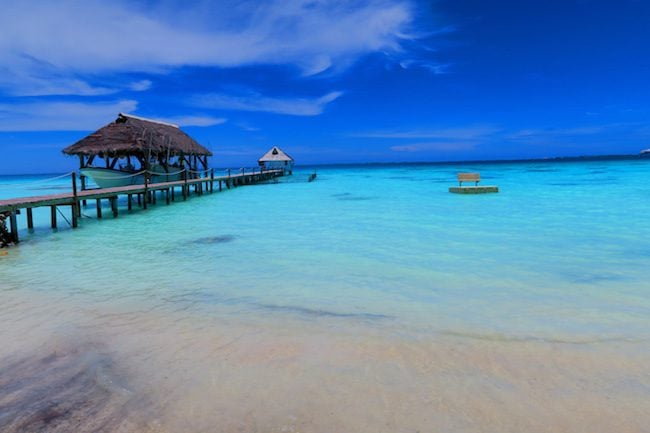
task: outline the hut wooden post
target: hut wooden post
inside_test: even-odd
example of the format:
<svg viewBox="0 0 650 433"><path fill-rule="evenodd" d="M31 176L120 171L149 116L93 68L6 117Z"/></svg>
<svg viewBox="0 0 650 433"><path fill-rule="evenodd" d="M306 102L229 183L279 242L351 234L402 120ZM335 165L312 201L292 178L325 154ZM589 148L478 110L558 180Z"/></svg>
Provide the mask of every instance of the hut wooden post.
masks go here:
<svg viewBox="0 0 650 433"><path fill-rule="evenodd" d="M182 187L183 191L183 199L184 201L187 199L188 191L189 193L188 184L187 174L187 170L186 168L183 172L183 179L184 183Z"/></svg>
<svg viewBox="0 0 650 433"><path fill-rule="evenodd" d="M71 206L72 225L73 229L78 227L78 220L81 214L77 192L77 188L76 173L72 171L71 175L72 179L73 198L73 202Z"/></svg>
<svg viewBox="0 0 650 433"><path fill-rule="evenodd" d="M167 188L165 189L166 203L168 206L170 203L170 190L171 189Z"/></svg>
<svg viewBox="0 0 650 433"><path fill-rule="evenodd" d="M12 210L9 217L10 223L10 233L11 239L14 244L18 244L19 242L18 227L17 222L16 211Z"/></svg>
<svg viewBox="0 0 650 433"><path fill-rule="evenodd" d="M102 218L102 211L101 204L101 200L102 199L98 198L96 200L96 208L97 218L100 219Z"/></svg>
<svg viewBox="0 0 650 433"><path fill-rule="evenodd" d="M110 198L111 206L114 218L117 218L118 216L118 197L116 196Z"/></svg>
<svg viewBox="0 0 650 433"><path fill-rule="evenodd" d="M143 202L143 208L146 209L147 209L148 196L148 174L146 171L144 174L144 190L142 204Z"/></svg>
<svg viewBox="0 0 650 433"><path fill-rule="evenodd" d="M127 197L127 207L128 211L131 211L132 209L132 194L128 194Z"/></svg>
<svg viewBox="0 0 650 433"><path fill-rule="evenodd" d="M33 230L34 227L33 222L33 213L32 208L28 208L26 209L27 219L27 226L29 230Z"/></svg>
<svg viewBox="0 0 650 433"><path fill-rule="evenodd" d="M210 174L210 193L213 193L214 189L214 168L212 168Z"/></svg>
<svg viewBox="0 0 650 433"><path fill-rule="evenodd" d="M174 201L175 201L175 186L172 186L171 189L171 200Z"/></svg>
<svg viewBox="0 0 650 433"><path fill-rule="evenodd" d="M85 176L80 174L81 189L82 191L86 190L86 178ZM83 206L86 207L87 205L87 200L83 199L82 202Z"/></svg>

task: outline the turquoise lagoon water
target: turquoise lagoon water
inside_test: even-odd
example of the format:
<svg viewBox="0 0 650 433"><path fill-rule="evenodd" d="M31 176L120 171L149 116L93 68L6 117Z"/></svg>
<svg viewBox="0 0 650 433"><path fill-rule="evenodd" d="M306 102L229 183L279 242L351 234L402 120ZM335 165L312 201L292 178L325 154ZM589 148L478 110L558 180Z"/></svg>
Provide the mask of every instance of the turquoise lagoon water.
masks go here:
<svg viewBox="0 0 650 433"><path fill-rule="evenodd" d="M49 230L49 209L36 212L36 229L29 234L20 215L22 243L0 257L0 323L0 358L17 370L5 370L5 375L32 378L23 397L0 395L11 416L0 417L6 428L41 428L51 421L41 413L59 402L64 385L47 383L51 398L37 405L31 396L44 380L31 362L59 353L54 366L64 384L81 372L93 371L77 393L107 420L104 428L110 430L198 431L644 431L650 421L650 283L647 275L650 262L650 187L646 181L650 160L539 162L319 167L316 182L305 181L313 169L302 169L276 183L237 188L166 206L162 199L150 209L127 212L124 202L117 220L105 209L105 219L97 221L93 202L84 210L80 229L72 231L61 217L58 232ZM46 177L0 177L0 198L69 191L69 178L42 184ZM481 171L483 183L499 185L501 193L469 196L447 193L458 171ZM71 425L70 409L52 420L63 431ZM37 408L25 415L25 400ZM82 413L89 424L96 417Z"/></svg>

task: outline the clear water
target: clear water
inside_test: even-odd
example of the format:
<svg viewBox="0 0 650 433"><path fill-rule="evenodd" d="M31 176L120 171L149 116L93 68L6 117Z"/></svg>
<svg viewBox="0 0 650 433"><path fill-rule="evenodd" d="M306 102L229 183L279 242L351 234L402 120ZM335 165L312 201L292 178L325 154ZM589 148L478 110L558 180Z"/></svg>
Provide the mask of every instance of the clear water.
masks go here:
<svg viewBox="0 0 650 433"><path fill-rule="evenodd" d="M84 209L80 228L72 231L61 217L56 233L49 229L49 209L35 212L37 227L31 234L21 225L21 245L0 253L0 363L0 405L10 414L0 419L6 429L69 430L74 419L83 419L82 428L133 431L447 431L644 431L650 423L650 245L648 160L445 165L405 165L319 168L317 181L308 184L306 168L277 183L238 188L181 202L127 213L123 202L119 218L95 219L94 202ZM69 179L42 184L44 177L0 177L0 198L68 191ZM469 196L447 193L458 171L481 171L483 183L500 185L501 193ZM79 387L75 395L90 408L72 410L61 402L70 383ZM23 394L17 394L8 377L22 377ZM37 371L58 371L44 379ZM75 383L80 374L89 380Z"/></svg>

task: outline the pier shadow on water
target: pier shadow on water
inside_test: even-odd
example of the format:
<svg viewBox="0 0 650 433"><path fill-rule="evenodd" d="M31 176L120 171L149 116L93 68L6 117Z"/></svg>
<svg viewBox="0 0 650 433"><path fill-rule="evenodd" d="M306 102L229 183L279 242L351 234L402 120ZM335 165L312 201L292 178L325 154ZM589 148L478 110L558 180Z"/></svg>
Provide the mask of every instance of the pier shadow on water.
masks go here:
<svg viewBox="0 0 650 433"><path fill-rule="evenodd" d="M125 386L112 359L92 345L58 347L39 352L25 358L0 361L0 431L4 433L45 432L109 432L152 431L151 426L136 419L136 410L142 408L143 400L137 397Z"/></svg>
<svg viewBox="0 0 650 433"><path fill-rule="evenodd" d="M188 242L188 244L199 245L211 245L227 243L231 242L236 240L236 236L232 235L221 235L217 236L213 236L196 238Z"/></svg>

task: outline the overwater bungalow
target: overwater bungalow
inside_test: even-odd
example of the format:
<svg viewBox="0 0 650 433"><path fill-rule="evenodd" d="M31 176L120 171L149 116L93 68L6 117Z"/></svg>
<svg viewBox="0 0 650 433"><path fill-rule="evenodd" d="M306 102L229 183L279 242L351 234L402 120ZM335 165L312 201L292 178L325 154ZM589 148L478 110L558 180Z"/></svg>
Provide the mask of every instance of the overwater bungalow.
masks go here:
<svg viewBox="0 0 650 433"><path fill-rule="evenodd" d="M275 146L264 154L258 161L259 166L264 170L277 169L282 169L285 173L292 174L294 159L279 148Z"/></svg>
<svg viewBox="0 0 650 433"><path fill-rule="evenodd" d="M153 183L158 182L180 180L183 175L190 177L208 169L208 157L213 154L180 129L177 125L120 113L117 119L63 150L65 155L75 155L79 157L82 189L86 187L85 177L89 177L101 188L141 184L145 182L145 175Z"/></svg>

